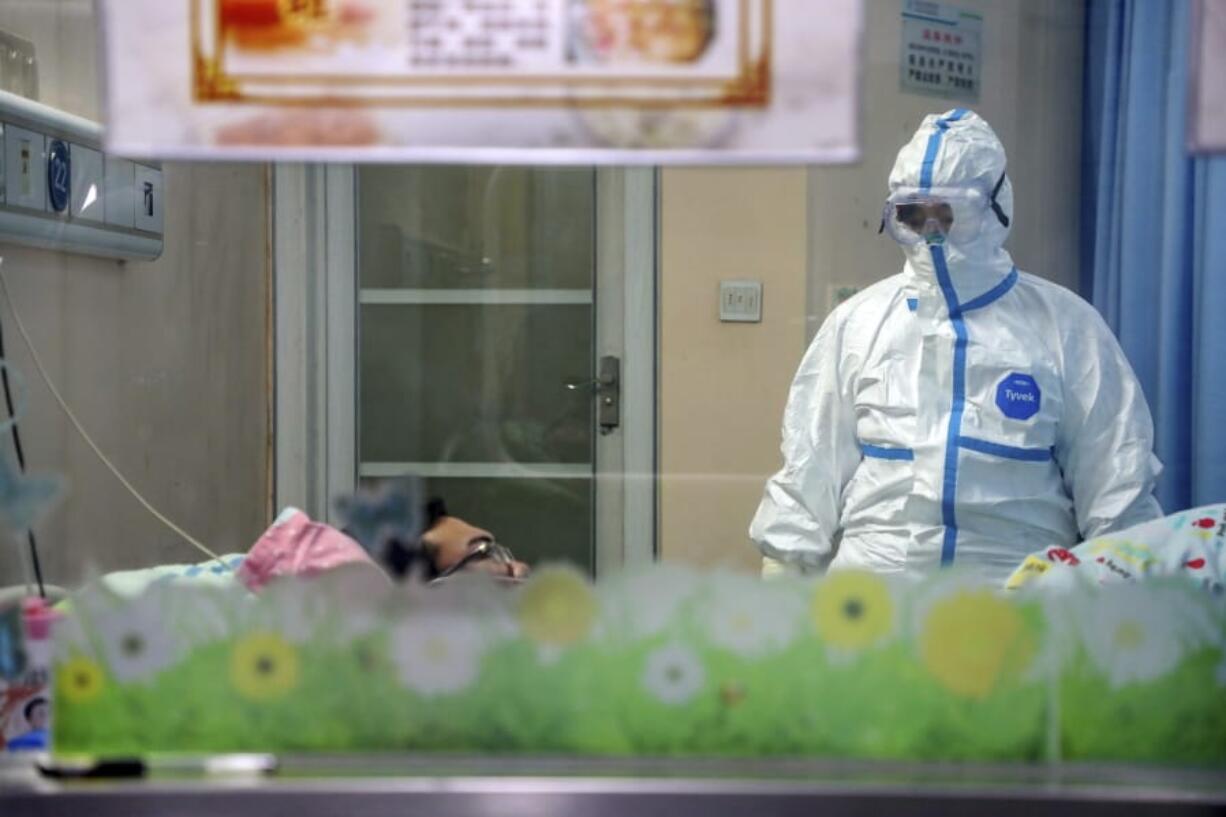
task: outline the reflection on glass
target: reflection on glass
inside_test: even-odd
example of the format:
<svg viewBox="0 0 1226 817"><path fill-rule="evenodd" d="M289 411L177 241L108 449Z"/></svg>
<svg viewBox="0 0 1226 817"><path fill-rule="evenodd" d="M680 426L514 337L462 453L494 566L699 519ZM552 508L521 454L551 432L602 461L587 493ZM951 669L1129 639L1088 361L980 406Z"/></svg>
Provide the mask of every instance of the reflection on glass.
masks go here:
<svg viewBox="0 0 1226 817"><path fill-rule="evenodd" d="M594 236L594 173L589 170L549 170L503 167L374 167L359 171L359 243L361 285L365 288L477 289L591 289Z"/></svg>
<svg viewBox="0 0 1226 817"><path fill-rule="evenodd" d="M566 385L593 379L595 175L593 171L466 167L377 167L358 171L359 276L361 289L359 447L363 479L413 472L427 478L433 493L445 499L452 513L491 531L528 561L566 559L590 571L594 562L592 525L593 393Z"/></svg>
<svg viewBox="0 0 1226 817"><path fill-rule="evenodd" d="M591 366L591 308L583 305L366 305L362 311L361 351L362 461L436 462L591 463L592 400L589 392L566 389L566 381L581 377Z"/></svg>

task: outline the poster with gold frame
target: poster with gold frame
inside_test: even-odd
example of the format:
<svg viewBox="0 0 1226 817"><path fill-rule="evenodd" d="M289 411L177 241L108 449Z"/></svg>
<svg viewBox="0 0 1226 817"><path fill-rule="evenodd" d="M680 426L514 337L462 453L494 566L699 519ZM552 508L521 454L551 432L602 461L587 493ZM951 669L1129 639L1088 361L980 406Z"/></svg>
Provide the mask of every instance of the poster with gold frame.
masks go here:
<svg viewBox="0 0 1226 817"><path fill-rule="evenodd" d="M857 0L669 0L102 0L109 150L143 157L566 163L848 162L859 155L857 124L862 0Z"/></svg>

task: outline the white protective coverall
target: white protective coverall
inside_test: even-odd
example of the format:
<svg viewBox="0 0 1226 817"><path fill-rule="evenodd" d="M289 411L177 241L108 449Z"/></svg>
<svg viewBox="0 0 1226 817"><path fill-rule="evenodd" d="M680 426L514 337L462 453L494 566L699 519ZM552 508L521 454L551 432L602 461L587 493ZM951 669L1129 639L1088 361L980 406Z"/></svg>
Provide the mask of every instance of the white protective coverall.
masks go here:
<svg viewBox="0 0 1226 817"><path fill-rule="evenodd" d="M855 295L832 312L812 342L791 387L783 425L784 468L769 480L749 533L766 556L794 565L922 574L947 565L965 566L1001 584L1028 553L1049 545L1064 547L1160 516L1152 491L1161 465L1152 453L1153 423L1140 386L1112 333L1092 306L1060 285L1017 271L1004 246L1013 205L1003 146L987 123L971 111L957 110L927 117L911 141L901 149L889 179L890 189L995 188L1001 216L991 216L971 242L904 245L905 269Z"/></svg>

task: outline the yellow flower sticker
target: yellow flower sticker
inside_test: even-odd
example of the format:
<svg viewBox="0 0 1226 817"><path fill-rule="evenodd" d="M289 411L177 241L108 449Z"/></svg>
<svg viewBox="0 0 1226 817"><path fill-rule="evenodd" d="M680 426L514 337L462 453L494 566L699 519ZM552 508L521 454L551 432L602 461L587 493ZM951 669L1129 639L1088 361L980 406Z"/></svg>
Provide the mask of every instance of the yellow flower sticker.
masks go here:
<svg viewBox="0 0 1226 817"><path fill-rule="evenodd" d="M297 685L299 673L299 657L297 651L280 636L273 633L260 632L249 635L236 644L231 654L230 667L230 677L233 685L243 696L256 701L268 701L282 696L293 690Z"/></svg>
<svg viewBox="0 0 1226 817"><path fill-rule="evenodd" d="M866 572L848 571L833 573L816 586L810 607L813 623L818 633L827 645L841 650L856 651L871 647L888 637L894 630L895 608L888 586L881 578Z"/></svg>
<svg viewBox="0 0 1226 817"><path fill-rule="evenodd" d="M1017 609L1010 603L986 590L962 590L934 603L922 625L919 642L921 660L926 669L951 692L967 698L984 698L992 692L1003 678L1023 672L1034 658L1035 643Z"/></svg>
<svg viewBox="0 0 1226 817"><path fill-rule="evenodd" d="M519 600L518 615L520 625L524 633L539 643L551 646L566 646L577 642L586 636L594 624L597 613L597 601L592 589L585 577L573 569L564 567L549 567L536 572L523 590Z"/></svg>
<svg viewBox="0 0 1226 817"><path fill-rule="evenodd" d="M75 704L86 704L97 698L105 686L105 675L101 666L93 660L80 656L76 656L59 665L56 670L56 686L58 694L68 701Z"/></svg>

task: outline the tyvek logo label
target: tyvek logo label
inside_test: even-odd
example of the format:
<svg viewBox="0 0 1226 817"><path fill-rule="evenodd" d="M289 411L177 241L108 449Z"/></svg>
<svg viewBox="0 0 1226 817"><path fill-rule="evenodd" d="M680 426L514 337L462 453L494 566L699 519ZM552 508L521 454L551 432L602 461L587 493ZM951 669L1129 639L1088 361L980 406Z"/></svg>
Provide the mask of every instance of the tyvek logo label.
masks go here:
<svg viewBox="0 0 1226 817"><path fill-rule="evenodd" d="M998 407L1006 417L1018 420L1028 420L1039 412L1041 405L1041 391L1033 377L1027 374L1013 372L1006 377L998 384L995 401Z"/></svg>

